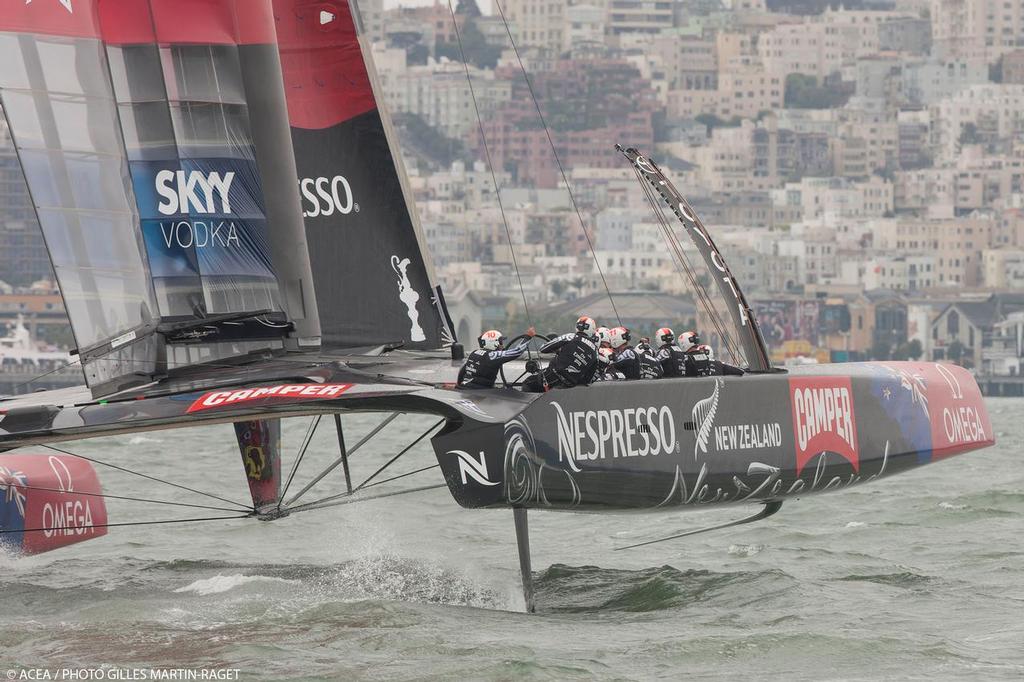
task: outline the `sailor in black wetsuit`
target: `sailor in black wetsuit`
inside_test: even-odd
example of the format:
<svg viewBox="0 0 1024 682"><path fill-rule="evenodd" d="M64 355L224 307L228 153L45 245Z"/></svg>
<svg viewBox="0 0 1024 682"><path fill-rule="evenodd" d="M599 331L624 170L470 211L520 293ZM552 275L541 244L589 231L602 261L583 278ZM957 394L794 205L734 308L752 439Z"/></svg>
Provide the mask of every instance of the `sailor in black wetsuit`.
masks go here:
<svg viewBox="0 0 1024 682"><path fill-rule="evenodd" d="M674 332L671 328L663 327L656 332L656 338L661 344L658 351L657 356L661 364L664 378L676 378L686 376L686 354L675 342Z"/></svg>
<svg viewBox="0 0 1024 682"><path fill-rule="evenodd" d="M480 348L473 351L469 354L458 375L457 384L460 388L493 388L502 365L521 356L526 350L535 333L532 326L520 341L512 348L504 349L506 338L497 330L490 330L481 335L478 340Z"/></svg>
<svg viewBox="0 0 1024 682"><path fill-rule="evenodd" d="M556 353L556 355L542 372L532 375L523 384L523 390L531 392L543 392L552 388L570 388L591 383L597 370L597 358L598 342L596 334L598 326L592 318L584 316L579 318L576 324L576 332L564 334L551 340L540 349L542 353Z"/></svg>
<svg viewBox="0 0 1024 682"><path fill-rule="evenodd" d="M598 354L598 368L594 378L594 383L599 382L623 380L626 378L611 365L611 360L614 352L609 348L604 347L599 349Z"/></svg>
<svg viewBox="0 0 1024 682"><path fill-rule="evenodd" d="M685 354L686 377L718 376L725 375L740 376L744 374L743 370L714 359L711 347L701 343L697 334L691 331L680 335L680 346Z"/></svg>
<svg viewBox="0 0 1024 682"><path fill-rule="evenodd" d="M660 379L663 373L661 364L646 338L642 338L640 342L634 348L630 348L624 343L619 346L612 361L612 365L628 379L632 380L641 379ZM612 330L612 341L613 345L624 336L616 333L621 329L625 331L625 338L628 339L628 331L621 327Z"/></svg>

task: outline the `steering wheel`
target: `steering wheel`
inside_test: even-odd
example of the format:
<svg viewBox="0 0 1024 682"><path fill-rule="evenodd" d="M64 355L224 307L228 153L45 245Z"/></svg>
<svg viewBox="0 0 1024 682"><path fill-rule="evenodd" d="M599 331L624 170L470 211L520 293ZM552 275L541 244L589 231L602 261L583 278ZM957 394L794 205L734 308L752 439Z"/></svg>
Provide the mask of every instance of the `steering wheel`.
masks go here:
<svg viewBox="0 0 1024 682"><path fill-rule="evenodd" d="M521 385L521 381L528 373L527 369L513 381L509 382L504 373L504 365L499 370L501 379L505 388L513 388ZM520 334L509 341L506 347L512 347L521 340L529 337L525 334ZM533 340L538 340L545 343L549 341L551 337L538 333L533 336ZM533 341L531 341L526 351L529 357L533 351ZM539 356L539 348L537 352Z"/></svg>

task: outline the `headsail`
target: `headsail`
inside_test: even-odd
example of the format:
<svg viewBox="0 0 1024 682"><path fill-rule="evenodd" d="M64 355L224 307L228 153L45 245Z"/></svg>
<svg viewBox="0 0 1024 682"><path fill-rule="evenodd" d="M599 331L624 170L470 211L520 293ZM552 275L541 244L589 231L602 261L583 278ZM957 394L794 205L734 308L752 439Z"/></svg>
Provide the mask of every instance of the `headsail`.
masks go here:
<svg viewBox="0 0 1024 682"><path fill-rule="evenodd" d="M701 255L711 276L726 303L744 356L751 371L769 371L771 367L770 358L755 317L739 285L707 230L691 206L656 164L633 148L623 149L619 147L620 151L633 165L641 177L653 187L683 225L687 233Z"/></svg>
<svg viewBox="0 0 1024 682"><path fill-rule="evenodd" d="M77 0L73 3L12 3L0 17L0 95L68 312L89 385L98 393L154 377L176 366L240 354L261 347L281 347L319 340L318 318L302 223L270 0L216 0L184 3L168 0ZM238 323L225 334L224 320Z"/></svg>
<svg viewBox="0 0 1024 682"><path fill-rule="evenodd" d="M414 347L437 348L449 340L442 304L405 179L388 115L378 104L373 67L357 33L357 22L350 1L273 0L303 208L325 345L339 347L402 342Z"/></svg>

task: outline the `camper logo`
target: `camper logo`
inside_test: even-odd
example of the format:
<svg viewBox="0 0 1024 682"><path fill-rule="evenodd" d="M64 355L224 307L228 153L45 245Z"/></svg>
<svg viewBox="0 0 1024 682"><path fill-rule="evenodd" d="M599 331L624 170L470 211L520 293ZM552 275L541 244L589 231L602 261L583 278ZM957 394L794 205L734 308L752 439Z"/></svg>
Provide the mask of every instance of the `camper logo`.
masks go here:
<svg viewBox="0 0 1024 682"><path fill-rule="evenodd" d="M186 413L192 413L220 407L231 407L243 403L276 400L289 402L316 399L333 399L351 388L354 384L287 384L235 390L216 391L205 393L194 401Z"/></svg>
<svg viewBox="0 0 1024 682"><path fill-rule="evenodd" d="M855 471L859 471L859 454L851 383L850 377L825 377L793 378L789 380L793 418L794 433L796 440L796 468L798 476L809 461L818 455L827 452L835 453L849 461Z"/></svg>
<svg viewBox="0 0 1024 682"><path fill-rule="evenodd" d="M485 453L481 451L478 458L471 456L467 452L460 450L452 450L447 452L448 455L455 455L458 457L460 478L463 485L467 485L469 477L477 483L486 486L495 486L499 484L499 481L492 481L489 476Z"/></svg>

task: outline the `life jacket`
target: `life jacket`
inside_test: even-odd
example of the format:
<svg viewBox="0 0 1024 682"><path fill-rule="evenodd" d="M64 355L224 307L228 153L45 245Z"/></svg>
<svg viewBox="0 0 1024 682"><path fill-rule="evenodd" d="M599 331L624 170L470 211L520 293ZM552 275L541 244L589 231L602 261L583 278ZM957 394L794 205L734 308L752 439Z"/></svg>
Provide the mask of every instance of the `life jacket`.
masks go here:
<svg viewBox="0 0 1024 682"><path fill-rule="evenodd" d="M715 367L708 353L696 347L685 353L685 375L688 377L700 377L711 376L715 374Z"/></svg>
<svg viewBox="0 0 1024 682"><path fill-rule="evenodd" d="M663 371L663 376L667 378L672 377L682 377L686 376L686 354L677 344L665 344L660 348L657 356L661 364Z"/></svg>

